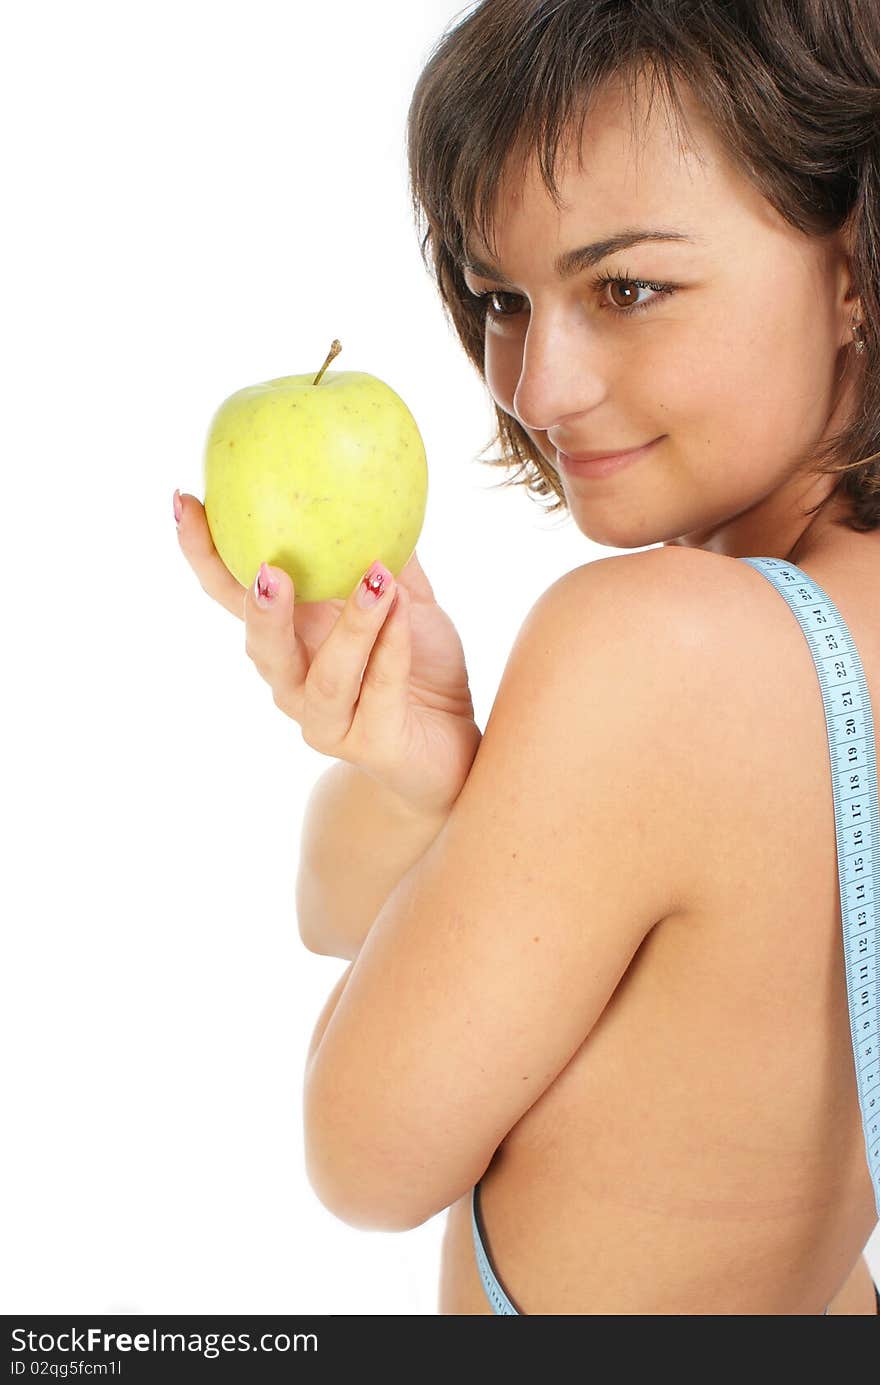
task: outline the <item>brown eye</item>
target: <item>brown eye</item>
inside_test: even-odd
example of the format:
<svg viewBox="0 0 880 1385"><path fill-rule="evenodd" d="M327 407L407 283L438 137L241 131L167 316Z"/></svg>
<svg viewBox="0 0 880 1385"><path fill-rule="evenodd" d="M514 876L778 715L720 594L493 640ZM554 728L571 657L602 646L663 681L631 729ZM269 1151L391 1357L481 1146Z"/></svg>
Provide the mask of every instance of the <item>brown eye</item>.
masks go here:
<svg viewBox="0 0 880 1385"><path fill-rule="evenodd" d="M617 279L610 282L607 290L613 295L616 291L620 299L613 299L615 306L626 310L639 302L638 295L640 286L635 280Z"/></svg>
<svg viewBox="0 0 880 1385"><path fill-rule="evenodd" d="M514 316L520 309L523 296L501 290L494 290L474 295L480 307L489 318L497 320ZM509 299L514 300L514 305L505 307L502 300Z"/></svg>
<svg viewBox="0 0 880 1385"><path fill-rule="evenodd" d="M593 285L600 295L600 307L623 319L653 308L664 297L669 297L677 291L677 286L668 284L654 283L633 278L627 274L616 274L602 273L593 280ZM640 300L638 295L643 292L648 292L651 296ZM612 290L616 296L612 299L609 295Z"/></svg>

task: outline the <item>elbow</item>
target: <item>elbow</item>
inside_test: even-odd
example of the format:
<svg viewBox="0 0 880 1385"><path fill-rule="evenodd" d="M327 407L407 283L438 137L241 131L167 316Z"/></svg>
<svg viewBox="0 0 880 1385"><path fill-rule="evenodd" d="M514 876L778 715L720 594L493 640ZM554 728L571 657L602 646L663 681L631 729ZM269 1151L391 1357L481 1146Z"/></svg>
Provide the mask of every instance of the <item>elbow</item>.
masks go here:
<svg viewBox="0 0 880 1385"><path fill-rule="evenodd" d="M301 942L305 949L314 955L321 956L337 955L330 952L322 943L322 939L303 925L300 920L298 928L299 936Z"/></svg>
<svg viewBox="0 0 880 1385"><path fill-rule="evenodd" d="M392 1232L413 1229L427 1219L415 1220L398 1205L389 1207L384 1199L366 1196L363 1184L356 1186L350 1182L340 1179L332 1164L323 1153L315 1149L314 1144L306 1131L305 1148L305 1165L306 1175L314 1193L323 1206L337 1219L358 1230Z"/></svg>
<svg viewBox="0 0 880 1385"><path fill-rule="evenodd" d="M327 1191L327 1185L314 1177L307 1160L307 1174L311 1185L319 1201L337 1219L358 1230L390 1232L409 1230L419 1224L408 1219L404 1221L389 1217L371 1206L364 1205L361 1201L338 1195L337 1190Z"/></svg>
<svg viewBox="0 0 880 1385"><path fill-rule="evenodd" d="M435 1213L413 1208L407 1181L395 1179L389 1163L377 1168L376 1155L382 1152L376 1147L366 1150L363 1142L350 1137L342 1113L331 1105L330 1110L323 1106L313 1086L306 1080L303 1096L304 1162L306 1175L315 1194L324 1207L338 1219L358 1230L393 1232L415 1229Z"/></svg>

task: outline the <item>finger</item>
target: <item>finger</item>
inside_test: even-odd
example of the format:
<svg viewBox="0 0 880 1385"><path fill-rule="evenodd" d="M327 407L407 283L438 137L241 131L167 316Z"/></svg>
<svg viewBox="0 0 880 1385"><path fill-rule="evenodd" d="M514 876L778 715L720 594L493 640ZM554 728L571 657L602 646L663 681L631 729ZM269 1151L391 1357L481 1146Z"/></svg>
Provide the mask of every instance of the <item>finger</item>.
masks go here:
<svg viewBox="0 0 880 1385"><path fill-rule="evenodd" d="M309 667L309 653L295 626L294 587L290 576L284 569L263 564L247 590L243 604L245 627L245 650L262 678L272 687L274 700L288 715L300 719L304 683ZM271 594L271 600L264 603L257 598L258 583L260 591Z"/></svg>
<svg viewBox="0 0 880 1385"><path fill-rule="evenodd" d="M368 746L375 767L380 767L386 752L395 758L399 755L410 708L410 678L412 658L410 623L410 610L412 598L408 589L398 585L395 601L379 631L364 671L354 719L347 738L348 753L362 756Z"/></svg>
<svg viewBox="0 0 880 1385"><path fill-rule="evenodd" d="M326 754L338 754L353 722L361 690L361 681L379 635L387 619L397 588L393 576L387 568L374 563L348 598L333 628L324 643L315 653L305 682L301 721L303 736L308 744Z"/></svg>
<svg viewBox="0 0 880 1385"><path fill-rule="evenodd" d="M204 508L195 496L180 492L182 516L178 525L178 539L181 550L195 573L204 591L239 619L243 619L244 588L230 572L217 552L212 539Z"/></svg>

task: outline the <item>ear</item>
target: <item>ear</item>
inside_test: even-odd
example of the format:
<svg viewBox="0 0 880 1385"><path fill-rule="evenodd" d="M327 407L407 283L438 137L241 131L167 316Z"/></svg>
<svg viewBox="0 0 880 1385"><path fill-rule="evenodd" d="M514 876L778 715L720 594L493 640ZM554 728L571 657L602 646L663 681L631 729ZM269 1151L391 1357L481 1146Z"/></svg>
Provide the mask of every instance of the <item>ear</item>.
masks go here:
<svg viewBox="0 0 880 1385"><path fill-rule="evenodd" d="M833 262L836 279L836 295L835 300L838 310L840 326L839 347L853 347L853 324L863 322L864 314L858 285L855 281L853 267L854 228L851 217L840 229L833 241Z"/></svg>

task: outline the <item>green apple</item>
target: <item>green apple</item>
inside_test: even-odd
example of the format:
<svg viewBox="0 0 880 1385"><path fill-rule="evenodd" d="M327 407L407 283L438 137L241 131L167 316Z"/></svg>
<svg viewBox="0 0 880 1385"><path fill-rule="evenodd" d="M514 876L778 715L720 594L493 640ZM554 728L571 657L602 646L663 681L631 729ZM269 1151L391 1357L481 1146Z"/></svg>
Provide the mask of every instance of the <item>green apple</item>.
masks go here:
<svg viewBox="0 0 880 1385"><path fill-rule="evenodd" d="M423 525L427 499L427 460L419 429L403 400L385 382L366 372L326 370L341 348L336 340L319 373L285 376L241 389L224 400L211 421L204 452L205 513L214 544L225 565L243 586L252 583L262 561L285 570L292 579L296 603L347 598L371 563L378 558L396 577L413 553Z"/></svg>

